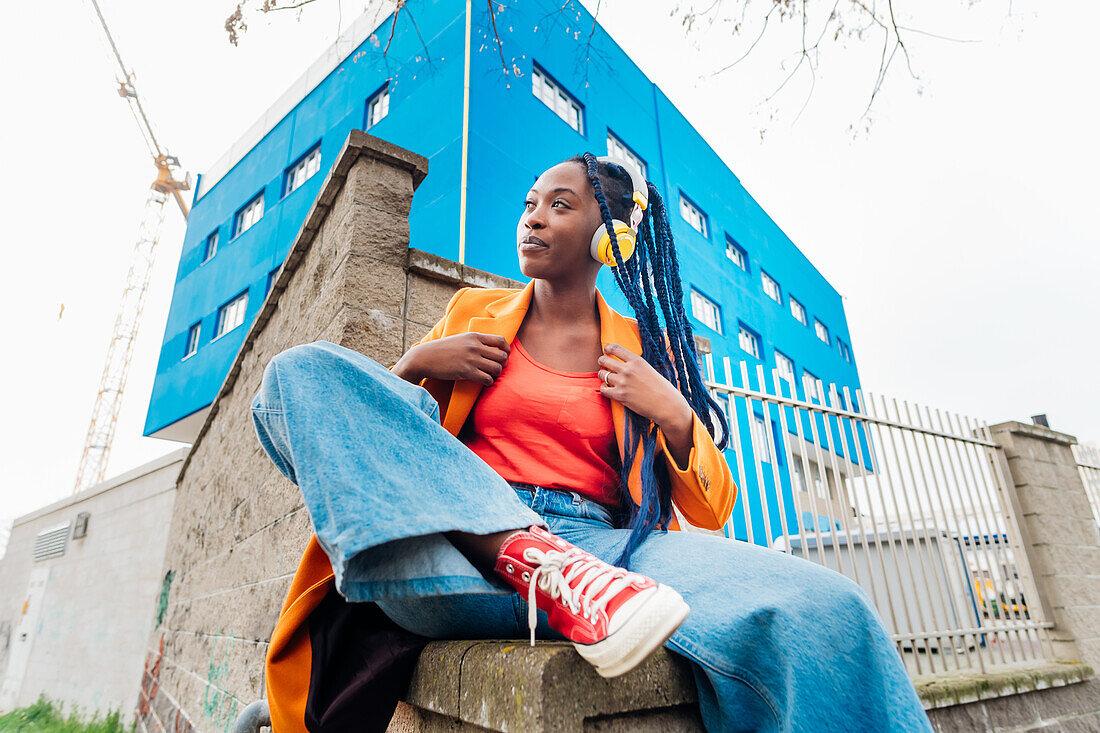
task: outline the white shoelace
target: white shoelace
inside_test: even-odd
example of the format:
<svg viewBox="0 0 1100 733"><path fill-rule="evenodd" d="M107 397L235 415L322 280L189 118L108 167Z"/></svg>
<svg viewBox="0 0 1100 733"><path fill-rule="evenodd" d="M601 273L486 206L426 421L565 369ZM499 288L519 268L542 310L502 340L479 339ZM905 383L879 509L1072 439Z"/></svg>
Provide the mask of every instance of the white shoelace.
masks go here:
<svg viewBox="0 0 1100 733"><path fill-rule="evenodd" d="M574 614L583 612L584 617L594 622L609 600L630 585L635 575L623 569L608 565L578 548L572 548L564 552L551 550L544 553L536 548L527 548L523 554L525 560L536 567L529 580L528 597L528 617L531 646L535 646L535 634L537 622L536 587L540 587L554 599L561 598ZM579 581L574 588L570 583L579 577ZM605 589L604 593L596 600L595 595Z"/></svg>

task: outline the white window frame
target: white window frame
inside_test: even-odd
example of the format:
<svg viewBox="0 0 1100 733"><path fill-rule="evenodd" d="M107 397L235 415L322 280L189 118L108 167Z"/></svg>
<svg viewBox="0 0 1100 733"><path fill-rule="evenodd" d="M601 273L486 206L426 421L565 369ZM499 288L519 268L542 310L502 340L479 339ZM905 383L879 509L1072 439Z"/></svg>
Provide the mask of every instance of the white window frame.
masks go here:
<svg viewBox="0 0 1100 733"><path fill-rule="evenodd" d="M814 326L815 334L819 340L828 345L831 343L827 326L816 317Z"/></svg>
<svg viewBox="0 0 1100 733"><path fill-rule="evenodd" d="M201 321L191 325L188 330L185 347L185 353L181 360L185 360L194 355L197 351L201 335Z"/></svg>
<svg viewBox="0 0 1100 733"><path fill-rule="evenodd" d="M285 177L284 196L288 195L299 188L315 174L320 170L321 154L320 146L318 145L303 156L287 170Z"/></svg>
<svg viewBox="0 0 1100 733"><path fill-rule="evenodd" d="M608 156L612 157L625 161L633 166L636 172L640 174L643 179L647 179L645 162L637 155L621 140L609 130L607 134L607 148Z"/></svg>
<svg viewBox="0 0 1100 733"><path fill-rule="evenodd" d="M582 135L584 134L583 115L583 106L557 84L550 79L548 75L537 66L533 66L532 73L532 93L560 118L576 131Z"/></svg>
<svg viewBox="0 0 1100 733"><path fill-rule="evenodd" d="M264 213L264 192L262 191L238 211L234 219L234 238L238 237L257 223L262 217Z"/></svg>
<svg viewBox="0 0 1100 733"><path fill-rule="evenodd" d="M796 320L804 325L808 325L806 310L803 304L793 297L789 297L790 309L792 315Z"/></svg>
<svg viewBox="0 0 1100 733"><path fill-rule="evenodd" d="M809 371L804 369L803 372L803 387L806 401L812 403L817 400L816 404L823 405L823 388L820 380Z"/></svg>
<svg viewBox="0 0 1100 733"><path fill-rule="evenodd" d="M368 130L387 116L390 103L390 92L388 84L379 91L374 94L367 102L367 112L366 127Z"/></svg>
<svg viewBox="0 0 1100 733"><path fill-rule="evenodd" d="M199 264L204 264L212 259L215 255L218 249L219 231L216 229L207 236L204 241L204 250L202 262Z"/></svg>
<svg viewBox="0 0 1100 733"><path fill-rule="evenodd" d="M220 338L244 323L248 302L248 291L246 290L220 307L217 313L215 324L215 331L213 340Z"/></svg>
<svg viewBox="0 0 1100 733"><path fill-rule="evenodd" d="M686 198L681 191L679 198L679 210L681 215L689 224L693 228L708 239L708 230L706 216L699 208Z"/></svg>
<svg viewBox="0 0 1100 733"><path fill-rule="evenodd" d="M719 334L722 334L721 321L721 310L718 304L692 288L690 291L690 297L692 312L692 316Z"/></svg>
<svg viewBox="0 0 1100 733"><path fill-rule="evenodd" d="M764 417L757 415L754 411L750 410L750 424L753 436L752 438L758 451L755 455L755 457L759 463L771 463L772 459L771 451L767 433L768 432L767 423Z"/></svg>
<svg viewBox="0 0 1100 733"><path fill-rule="evenodd" d="M779 379L786 379L793 389L796 382L796 377L795 368L793 360L788 357L777 349L775 352L776 369Z"/></svg>
<svg viewBox="0 0 1100 733"><path fill-rule="evenodd" d="M767 296L777 303L782 304L782 297L779 285L777 281L761 269L761 280L763 290Z"/></svg>
<svg viewBox="0 0 1100 733"><path fill-rule="evenodd" d="M746 251L731 238L727 234L726 243L726 248L725 253L727 258L744 271L748 271Z"/></svg>
<svg viewBox="0 0 1100 733"><path fill-rule="evenodd" d="M738 343L741 350L751 355L758 360L761 359L761 340L759 336L742 324L739 324Z"/></svg>
<svg viewBox="0 0 1100 733"><path fill-rule="evenodd" d="M845 362L850 363L852 362L851 347L841 339L837 338L838 347L842 358Z"/></svg>

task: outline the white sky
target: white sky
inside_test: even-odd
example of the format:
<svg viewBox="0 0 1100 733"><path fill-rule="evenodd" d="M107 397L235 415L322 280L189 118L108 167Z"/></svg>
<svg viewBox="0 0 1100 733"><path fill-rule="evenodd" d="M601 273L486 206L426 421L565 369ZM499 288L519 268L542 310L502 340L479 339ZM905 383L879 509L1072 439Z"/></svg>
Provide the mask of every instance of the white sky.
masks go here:
<svg viewBox="0 0 1100 733"><path fill-rule="evenodd" d="M825 47L812 97L799 117L810 77L798 74L770 106L760 104L782 79L778 60L793 47L796 26L781 29L785 40L761 43L745 62L716 78L710 73L740 55L746 45L721 26L684 33L664 3L603 0L599 21L721 154L758 201L844 296L855 354L866 388L998 422L1046 411L1054 427L1089 441L1100 440L1100 397L1095 369L1100 360L1100 239L1087 223L1100 195L1094 43L1100 6L1081 0L1053 4L1030 1L900 0L897 4L923 13L902 23L975 43L953 43L911 34L910 46L923 95L897 63L874 110L870 133L853 136L847 129L862 113L877 66L878 41ZM0 268L0 309L6 325L0 379L6 390L0 433L0 525L70 493L153 167L125 104L114 92L115 71L89 4L73 1L9 4L0 31L3 256ZM229 46L222 26L233 2L175 3L102 0L105 13L163 142L193 172L203 171L254 121L363 8L366 0L323 0L307 7L298 22L289 12L254 19L240 47ZM113 476L178 446L140 437L184 232L179 212L169 209L108 472Z"/></svg>

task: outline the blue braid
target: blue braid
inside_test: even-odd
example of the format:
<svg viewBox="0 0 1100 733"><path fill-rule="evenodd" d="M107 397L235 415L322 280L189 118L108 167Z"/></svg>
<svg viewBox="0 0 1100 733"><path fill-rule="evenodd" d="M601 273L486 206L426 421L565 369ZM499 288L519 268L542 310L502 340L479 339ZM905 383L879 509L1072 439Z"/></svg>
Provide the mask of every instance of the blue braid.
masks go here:
<svg viewBox="0 0 1100 733"><path fill-rule="evenodd" d="M590 152L568 159L585 167L610 240L615 261L622 263L612 269L613 278L636 315L644 359L659 373L676 386L714 437L716 431L713 417L717 415L722 435L719 447L724 449L728 436L728 425L722 410L706 390L695 353L694 337L684 309L677 257L664 203L652 184L648 184L649 206L640 225L634 255L623 263L613 223L614 217L626 222L633 204L629 174L617 164L602 164ZM647 418L627 409L620 481L624 500L630 509L629 538L616 564L627 568L633 552L654 529L666 530L672 517L671 484L664 461L656 461L656 428ZM641 452L641 504L636 505L626 488L639 448ZM617 215L613 217L605 191L605 181L617 195L610 200L615 202Z"/></svg>

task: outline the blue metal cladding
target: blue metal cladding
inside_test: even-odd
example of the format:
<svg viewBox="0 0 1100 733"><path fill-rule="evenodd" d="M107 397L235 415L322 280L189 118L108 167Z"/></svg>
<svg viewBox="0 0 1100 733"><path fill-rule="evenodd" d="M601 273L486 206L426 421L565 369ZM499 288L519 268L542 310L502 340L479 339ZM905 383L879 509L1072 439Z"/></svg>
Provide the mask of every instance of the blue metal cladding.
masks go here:
<svg viewBox="0 0 1100 733"><path fill-rule="evenodd" d="M760 362L770 375L777 348L794 362L798 382L806 369L825 382L859 388L856 365L844 359L837 339L852 346L841 297L744 188L736 176L677 109L597 24L588 63L573 30L592 27L591 16L576 3L562 16L554 0L525 0L506 7L497 23L510 73L502 73L500 53L489 34L486 8L475 3L472 24L465 264L520 280L515 250L515 235L525 193L542 171L578 152L606 154L609 131L645 161L648 178L663 196L678 249L687 311L692 288L720 306L721 333L693 319L695 333L710 339L720 375L722 356L750 363L748 387L758 389L754 366ZM459 259L458 225L461 164L465 16L462 3L416 0L409 3L432 62L411 25L400 14L387 58L370 38L357 47L194 204L187 229L145 430L149 436L211 403L266 293L269 274L284 258L349 130L366 128L366 101L385 87L390 95L388 114L367 132L429 157L429 174L415 195L410 218L411 246L451 259ZM584 108L579 133L532 93L532 70L535 65ZM211 342L217 310L245 287L250 292L245 324ZM321 170L284 198L285 171L319 142ZM262 190L265 214L250 229L231 239L235 213ZM707 217L707 236L700 234L679 214L681 192ZM597 283L613 307L629 315L630 309L606 269ZM738 323L760 336L762 362L739 349ZM200 348L184 361L188 330L201 321ZM762 269L779 284L782 303L764 295ZM745 270L725 255L728 238L744 251ZM202 264L207 235L219 231L217 255ZM807 326L790 314L792 295L807 309ZM815 318L827 325L830 344L822 343L814 334ZM387 42L392 16L381 23L375 41ZM846 454L839 432L836 440L822 439L839 455ZM743 538L745 528L734 513L733 533ZM758 495L754 486L744 486L742 498ZM786 461L781 444L773 460Z"/></svg>

